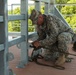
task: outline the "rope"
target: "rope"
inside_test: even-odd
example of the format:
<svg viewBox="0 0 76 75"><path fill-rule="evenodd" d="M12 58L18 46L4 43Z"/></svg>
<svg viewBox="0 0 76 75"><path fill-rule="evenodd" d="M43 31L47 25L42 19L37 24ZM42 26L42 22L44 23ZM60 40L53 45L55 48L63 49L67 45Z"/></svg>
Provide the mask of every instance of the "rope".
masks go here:
<svg viewBox="0 0 76 75"><path fill-rule="evenodd" d="M44 57L42 55L38 54L34 56L33 57L33 52L36 51L35 48L34 48L31 55L31 60L29 61L33 62L33 61L37 64L43 66L52 67L60 70L64 70L66 68L58 65L50 65L39 62L38 59L43 59Z"/></svg>

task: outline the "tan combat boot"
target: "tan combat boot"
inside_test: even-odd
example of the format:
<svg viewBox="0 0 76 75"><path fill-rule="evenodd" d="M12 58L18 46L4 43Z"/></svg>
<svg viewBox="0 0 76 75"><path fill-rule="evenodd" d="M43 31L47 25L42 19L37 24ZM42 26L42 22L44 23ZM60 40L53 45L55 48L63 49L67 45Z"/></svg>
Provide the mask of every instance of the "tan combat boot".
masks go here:
<svg viewBox="0 0 76 75"><path fill-rule="evenodd" d="M55 65L59 65L60 66L64 64L66 60L65 55L63 54L61 55L60 56L55 63Z"/></svg>

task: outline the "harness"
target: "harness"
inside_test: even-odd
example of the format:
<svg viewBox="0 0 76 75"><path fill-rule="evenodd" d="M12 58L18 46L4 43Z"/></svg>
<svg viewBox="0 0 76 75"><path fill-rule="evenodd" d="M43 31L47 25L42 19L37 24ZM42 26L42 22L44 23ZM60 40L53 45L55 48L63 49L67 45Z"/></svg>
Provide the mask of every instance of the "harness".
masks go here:
<svg viewBox="0 0 76 75"><path fill-rule="evenodd" d="M50 65L39 62L39 59L43 59L44 57L40 54L39 53L36 55L34 55L34 51L35 52L41 48L42 47L35 48L35 47L30 45L31 49L32 47L33 49L31 56L31 59L28 61L33 62L34 62L39 65L43 66L50 67L61 70L64 70L65 68L65 67L57 65ZM76 54L73 54L61 51L58 51L58 52L70 55L76 56ZM74 58L68 58L66 58L71 60L72 59ZM72 61L68 61L70 62ZM67 62L67 61L66 60L66 62Z"/></svg>
<svg viewBox="0 0 76 75"><path fill-rule="evenodd" d="M43 66L52 67L60 70L64 70L66 68L58 65L50 65L39 62L38 59L43 59L44 57L42 55L38 54L34 56L33 57L34 52L38 50L39 49L41 48L36 48L33 46L29 46L33 48L33 50L31 56L31 60L28 61L34 62L39 65Z"/></svg>

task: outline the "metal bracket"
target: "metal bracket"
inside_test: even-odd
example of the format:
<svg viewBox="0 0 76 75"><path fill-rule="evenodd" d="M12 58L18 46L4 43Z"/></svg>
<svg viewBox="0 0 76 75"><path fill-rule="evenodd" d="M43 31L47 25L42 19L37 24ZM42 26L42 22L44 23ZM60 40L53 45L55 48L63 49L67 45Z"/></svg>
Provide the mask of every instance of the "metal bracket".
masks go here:
<svg viewBox="0 0 76 75"><path fill-rule="evenodd" d="M13 69L9 69L9 75L17 75L15 74L14 73L12 70Z"/></svg>
<svg viewBox="0 0 76 75"><path fill-rule="evenodd" d="M6 56L7 57L7 61L11 61L15 58L14 57L13 53L9 52L8 52Z"/></svg>

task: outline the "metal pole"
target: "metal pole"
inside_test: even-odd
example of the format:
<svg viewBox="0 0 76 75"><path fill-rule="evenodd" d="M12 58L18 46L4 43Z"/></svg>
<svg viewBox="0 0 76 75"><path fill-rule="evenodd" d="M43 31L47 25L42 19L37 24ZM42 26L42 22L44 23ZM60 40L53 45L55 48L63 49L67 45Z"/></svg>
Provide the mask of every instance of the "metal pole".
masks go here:
<svg viewBox="0 0 76 75"><path fill-rule="evenodd" d="M22 13L25 17L25 20L21 20L21 36L25 36L25 41L21 43L21 60L18 66L16 67L20 68L24 68L25 66L26 64L27 66L28 60L28 0L21 0L21 15Z"/></svg>

